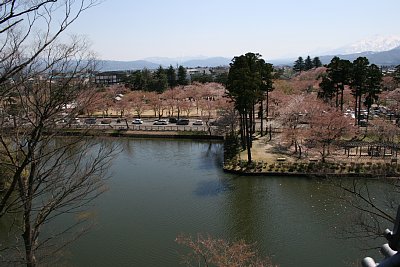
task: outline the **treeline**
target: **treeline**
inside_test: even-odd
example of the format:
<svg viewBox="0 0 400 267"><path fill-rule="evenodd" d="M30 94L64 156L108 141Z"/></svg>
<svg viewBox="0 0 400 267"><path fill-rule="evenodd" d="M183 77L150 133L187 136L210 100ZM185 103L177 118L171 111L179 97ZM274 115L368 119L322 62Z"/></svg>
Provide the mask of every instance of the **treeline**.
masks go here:
<svg viewBox="0 0 400 267"><path fill-rule="evenodd" d="M187 71L183 66L179 66L177 70L171 65L168 69L164 69L161 65L157 70L153 72L147 69L139 70L135 71L126 77L123 81L127 86L133 90L154 91L160 93L164 92L167 88L171 88L179 85L183 85L183 86L188 84L187 75Z"/></svg>
<svg viewBox="0 0 400 267"><path fill-rule="evenodd" d="M306 71L311 69L321 67L322 65L321 61L320 61L319 57L314 57L312 60L310 56L307 56L305 60L301 56L294 62L293 69L297 72Z"/></svg>
<svg viewBox="0 0 400 267"><path fill-rule="evenodd" d="M168 89L177 86L184 86L190 83L195 82L203 83L216 82L221 84L225 84L227 77L227 73L213 74L200 74L188 75L186 68L180 65L176 70L171 64L169 68L165 69L161 66L155 71L151 71L148 69L138 70L131 73L122 78L123 82L132 90L151 91L162 93Z"/></svg>

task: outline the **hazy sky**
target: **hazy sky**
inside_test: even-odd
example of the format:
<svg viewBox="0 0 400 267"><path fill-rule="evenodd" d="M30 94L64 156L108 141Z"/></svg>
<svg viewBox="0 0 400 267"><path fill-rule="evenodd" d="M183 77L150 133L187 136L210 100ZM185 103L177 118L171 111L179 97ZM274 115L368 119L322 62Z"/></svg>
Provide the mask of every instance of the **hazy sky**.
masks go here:
<svg viewBox="0 0 400 267"><path fill-rule="evenodd" d="M201 0L194 1L183 0L107 0L84 13L68 32L85 35L92 43L92 47L102 59L125 60L134 60L157 56L164 57L217 56L231 57L249 52L259 52L266 60L305 55L342 46L375 35L400 35L400 0L333 0L329 1L317 0Z"/></svg>

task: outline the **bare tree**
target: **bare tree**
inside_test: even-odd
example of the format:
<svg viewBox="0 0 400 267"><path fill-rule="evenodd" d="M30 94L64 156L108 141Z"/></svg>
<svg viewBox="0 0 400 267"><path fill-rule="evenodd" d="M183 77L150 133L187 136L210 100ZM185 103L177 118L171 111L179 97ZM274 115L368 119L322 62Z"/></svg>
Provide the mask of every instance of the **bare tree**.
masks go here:
<svg viewBox="0 0 400 267"><path fill-rule="evenodd" d="M40 59L33 60L31 64L18 74L13 76L12 82L1 84L5 92L2 99L2 118L3 126L0 130L0 167L2 174L3 192L0 197L0 218L11 216L13 224L9 226L16 232L15 242L8 244L2 244L2 248L12 249L1 255L3 260L13 263L23 263L29 266L35 266L66 244L58 240L60 233L56 233L43 239L39 238L42 228L54 219L64 214L78 212L89 202L103 191L104 168L108 165L115 149L112 145L96 144L84 137L68 138L60 139L56 137L68 130L68 124L64 122L75 118L91 100L96 90L92 87L87 75L93 66L88 54L86 45L77 39L73 39L71 44L67 46L55 42L44 50Z"/></svg>
<svg viewBox="0 0 400 267"><path fill-rule="evenodd" d="M334 197L336 203L338 197L341 202L341 206L349 211L347 221L349 222L345 228L340 229L344 238L354 238L360 241L361 246L369 249L376 248L376 243L370 243L379 238L383 238L385 229L392 227L396 219L396 213L399 203L399 183L398 179L385 179L379 181L365 178L341 179L331 179L332 184L339 189Z"/></svg>
<svg viewBox="0 0 400 267"><path fill-rule="evenodd" d="M67 45L58 42L57 38L85 10L94 5L96 1L77 0L25 1L6 0L0 4L0 85L0 219L6 222L13 240L0 240L0 260L6 263L33 266L43 262L68 243L65 234L71 232L70 241L80 234L72 228L87 220L87 216L80 215L67 228L57 232L41 235L43 228L58 217L83 211L89 202L104 191L105 169L108 165L116 149L113 145L97 143L85 137L56 138L67 130L70 122L90 103L97 90L91 86L91 74L95 67L94 61L86 42L74 36Z"/></svg>
<svg viewBox="0 0 400 267"><path fill-rule="evenodd" d="M40 58L47 48L87 9L97 4L99 0L39 0L35 1L23 0L19 1L15 0L5 0L0 3L0 67L0 85L4 82L23 71L26 67L32 64L35 59Z"/></svg>
<svg viewBox="0 0 400 267"><path fill-rule="evenodd" d="M252 245L248 244L243 240L231 243L223 239L214 238L210 236L204 237L202 235L198 235L196 240L189 236L180 235L176 239L177 243L185 246L190 249L190 252L182 257L184 263L188 266L203 266L234 267L250 266L261 267L274 266L268 258L261 259Z"/></svg>

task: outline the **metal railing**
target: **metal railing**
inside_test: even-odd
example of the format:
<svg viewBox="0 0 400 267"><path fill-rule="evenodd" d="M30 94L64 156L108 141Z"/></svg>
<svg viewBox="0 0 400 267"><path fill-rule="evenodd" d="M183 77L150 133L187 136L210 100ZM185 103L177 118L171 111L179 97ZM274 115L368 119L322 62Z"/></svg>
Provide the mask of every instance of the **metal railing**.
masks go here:
<svg viewBox="0 0 400 267"><path fill-rule="evenodd" d="M203 132L209 129L205 126L188 126L180 125L182 126L174 125L129 125L129 129L126 125L122 125L98 124L72 124L67 128L74 129L84 129L107 130L121 130L144 131L203 131Z"/></svg>

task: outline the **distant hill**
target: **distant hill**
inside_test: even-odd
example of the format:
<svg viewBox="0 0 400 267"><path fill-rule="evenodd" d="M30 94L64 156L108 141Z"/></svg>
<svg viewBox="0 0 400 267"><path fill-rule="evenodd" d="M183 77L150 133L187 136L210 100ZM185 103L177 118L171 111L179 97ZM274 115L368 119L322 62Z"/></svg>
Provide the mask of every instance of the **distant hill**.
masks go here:
<svg viewBox="0 0 400 267"><path fill-rule="evenodd" d="M387 51L377 52L370 52L372 51L366 52L358 53L342 55L332 55L320 56L320 59L323 64L328 64L334 56L337 56L342 59L346 59L352 61L359 57L364 57L368 58L369 62L378 65L399 65L400 63L400 46L399 46L395 48Z"/></svg>
<svg viewBox="0 0 400 267"><path fill-rule="evenodd" d="M199 59L195 59L186 61L181 64L185 67L193 68L196 67L213 67L224 66L228 66L231 61L231 59L230 58L220 57L211 57L213 58Z"/></svg>
<svg viewBox="0 0 400 267"><path fill-rule="evenodd" d="M190 68L199 67L209 67L228 66L232 59L221 57L213 57L209 58L194 59L188 60L181 63L174 62L175 59L162 58L162 60L154 58L157 63L152 62L147 60L123 61L103 60L99 61L99 71L108 71L131 70L140 70L144 68L151 69L157 69L160 65L165 68L169 67L169 65L175 66L180 65Z"/></svg>
<svg viewBox="0 0 400 267"><path fill-rule="evenodd" d="M143 60L129 61L120 61L106 60L102 60L100 61L99 62L99 66L98 66L100 71L111 71L132 70L140 70L144 68L153 69L159 68L159 64L158 64Z"/></svg>

